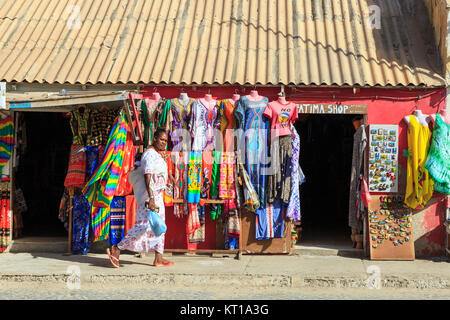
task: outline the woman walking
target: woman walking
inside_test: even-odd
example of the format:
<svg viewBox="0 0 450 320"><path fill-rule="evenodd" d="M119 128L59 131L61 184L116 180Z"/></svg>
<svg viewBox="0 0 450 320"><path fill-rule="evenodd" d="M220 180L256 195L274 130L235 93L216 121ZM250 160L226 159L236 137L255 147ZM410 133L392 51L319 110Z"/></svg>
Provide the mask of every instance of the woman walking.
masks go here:
<svg viewBox="0 0 450 320"><path fill-rule="evenodd" d="M119 258L121 250L127 250L140 253L147 253L151 251L155 251L154 266L174 266L173 262L163 259L162 255L164 248L165 234L156 237L151 230L147 208L157 212L161 218L165 221L165 209L163 199L163 191L166 187L168 176L167 164L158 152L165 151L168 140L168 134L162 128L158 128L154 134L152 145L142 154L141 161L136 163L136 167L130 174L129 180L133 187L137 206L136 222L133 228L129 230L127 234L117 246L112 246L112 253L108 248L107 252L111 262L114 267L119 267Z"/></svg>

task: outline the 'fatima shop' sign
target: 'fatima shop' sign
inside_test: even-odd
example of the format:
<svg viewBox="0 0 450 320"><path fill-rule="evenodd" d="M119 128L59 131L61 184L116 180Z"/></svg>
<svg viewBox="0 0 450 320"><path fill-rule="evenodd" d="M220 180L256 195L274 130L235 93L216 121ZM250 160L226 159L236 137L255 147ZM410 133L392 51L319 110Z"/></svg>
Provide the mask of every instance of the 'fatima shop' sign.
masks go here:
<svg viewBox="0 0 450 320"><path fill-rule="evenodd" d="M297 104L299 114L346 114L367 114L367 105L358 105L336 104Z"/></svg>

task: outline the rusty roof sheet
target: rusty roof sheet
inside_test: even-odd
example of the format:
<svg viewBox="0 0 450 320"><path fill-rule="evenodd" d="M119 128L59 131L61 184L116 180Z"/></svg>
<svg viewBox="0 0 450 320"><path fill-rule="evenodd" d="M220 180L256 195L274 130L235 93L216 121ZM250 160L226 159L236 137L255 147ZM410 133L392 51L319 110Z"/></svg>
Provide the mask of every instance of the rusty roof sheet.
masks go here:
<svg viewBox="0 0 450 320"><path fill-rule="evenodd" d="M2 0L0 4L0 79L9 82L89 84L214 84L286 85L444 86L440 58L433 41L430 23L422 0L108 0ZM369 27L368 21L380 23L380 29Z"/></svg>

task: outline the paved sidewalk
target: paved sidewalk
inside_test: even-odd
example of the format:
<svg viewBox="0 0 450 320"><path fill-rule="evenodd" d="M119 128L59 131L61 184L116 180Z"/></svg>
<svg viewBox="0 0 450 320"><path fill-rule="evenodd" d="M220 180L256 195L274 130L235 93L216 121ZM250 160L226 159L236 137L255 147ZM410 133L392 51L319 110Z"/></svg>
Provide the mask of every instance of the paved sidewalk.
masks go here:
<svg viewBox="0 0 450 320"><path fill-rule="evenodd" d="M216 257L205 255L167 255L166 258L176 263L174 267L152 267L153 253L140 258L130 254L121 254L121 268L112 268L106 254L97 254L91 253L85 256L75 255L67 256L56 253L0 253L0 283L13 281L28 282L66 282L69 276L69 267L74 266L79 267L81 282L90 283L121 282L194 286L208 285L244 287L290 287L295 288L304 287L315 288L326 287L343 288L347 287L358 288L367 287L367 279L376 276L367 267L374 265L376 270L380 271L382 286L393 288L423 288L450 289L450 264L446 258L430 260L402 261L373 261L365 259L335 256L287 255L243 255L240 260L229 257Z"/></svg>

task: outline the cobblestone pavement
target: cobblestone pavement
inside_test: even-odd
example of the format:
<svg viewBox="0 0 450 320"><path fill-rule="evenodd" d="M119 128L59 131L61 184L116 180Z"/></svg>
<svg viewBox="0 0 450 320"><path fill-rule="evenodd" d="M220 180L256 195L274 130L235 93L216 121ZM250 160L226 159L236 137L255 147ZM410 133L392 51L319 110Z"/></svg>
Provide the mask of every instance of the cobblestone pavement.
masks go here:
<svg viewBox="0 0 450 320"><path fill-rule="evenodd" d="M431 290L427 289L372 289L306 288L254 288L250 289L226 287L214 288L182 287L154 287L135 284L122 285L118 284L81 284L79 289L68 289L66 284L16 283L0 283L0 300L193 300L312 300L390 300L394 299L401 300L450 300L450 290L442 289Z"/></svg>

